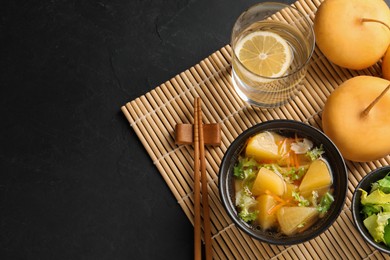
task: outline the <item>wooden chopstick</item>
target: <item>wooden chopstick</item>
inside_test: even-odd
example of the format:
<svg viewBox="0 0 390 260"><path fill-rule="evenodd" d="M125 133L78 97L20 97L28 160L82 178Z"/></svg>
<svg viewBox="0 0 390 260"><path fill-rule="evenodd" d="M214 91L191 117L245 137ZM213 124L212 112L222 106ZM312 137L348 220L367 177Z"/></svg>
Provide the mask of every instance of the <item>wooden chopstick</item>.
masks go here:
<svg viewBox="0 0 390 260"><path fill-rule="evenodd" d="M208 197L208 186L206 172L205 153L204 136L202 119L201 102L200 98L198 96L195 100L194 109L195 110L194 123L194 196L194 259L201 259L201 240L200 211L200 178L201 176L202 189L203 222L205 249L205 256L207 260L212 259L212 248L210 220ZM200 168L201 175L199 173L199 166Z"/></svg>
<svg viewBox="0 0 390 260"><path fill-rule="evenodd" d="M200 202L200 180L199 167L200 162L199 157L199 148L200 150L199 141L199 105L198 98L196 98L194 104L194 260L201 260L201 220L200 207L201 209Z"/></svg>
<svg viewBox="0 0 390 260"><path fill-rule="evenodd" d="M201 172L202 194L203 220L204 237L205 245L205 254L206 260L212 259L212 248L210 220L209 208L208 195L208 185L206 173L205 151L203 127L202 118L201 101L198 97L198 108L199 113L198 116L199 124L198 122L199 128L199 134L200 160Z"/></svg>

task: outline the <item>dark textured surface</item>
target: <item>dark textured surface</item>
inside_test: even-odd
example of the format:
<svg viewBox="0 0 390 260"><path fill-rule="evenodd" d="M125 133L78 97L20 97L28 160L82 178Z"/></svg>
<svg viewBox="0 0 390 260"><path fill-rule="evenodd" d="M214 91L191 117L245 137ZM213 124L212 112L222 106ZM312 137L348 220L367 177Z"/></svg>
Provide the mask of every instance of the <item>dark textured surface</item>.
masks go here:
<svg viewBox="0 0 390 260"><path fill-rule="evenodd" d="M64 1L3 1L0 10L1 69L0 74L1 95L0 164L0 259L191 259L193 254L193 233L192 226L120 110L121 106L152 89L198 62L229 42L230 30L237 16L255 1L209 1L203 0L181 1Z"/></svg>

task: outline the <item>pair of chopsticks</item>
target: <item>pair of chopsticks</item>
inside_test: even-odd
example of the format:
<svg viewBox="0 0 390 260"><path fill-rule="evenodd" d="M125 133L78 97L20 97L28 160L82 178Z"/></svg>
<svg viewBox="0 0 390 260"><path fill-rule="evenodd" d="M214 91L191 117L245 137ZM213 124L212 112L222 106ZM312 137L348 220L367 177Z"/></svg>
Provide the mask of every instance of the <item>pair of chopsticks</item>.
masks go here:
<svg viewBox="0 0 390 260"><path fill-rule="evenodd" d="M203 217L204 240L205 244L205 253L206 259L212 259L211 234L210 219L208 197L207 178L206 174L205 153L204 134L203 129L201 105L201 101L199 97L196 97L194 105L194 259L196 260L201 259L201 204L200 200L201 194L200 187L200 183L202 183L202 195Z"/></svg>

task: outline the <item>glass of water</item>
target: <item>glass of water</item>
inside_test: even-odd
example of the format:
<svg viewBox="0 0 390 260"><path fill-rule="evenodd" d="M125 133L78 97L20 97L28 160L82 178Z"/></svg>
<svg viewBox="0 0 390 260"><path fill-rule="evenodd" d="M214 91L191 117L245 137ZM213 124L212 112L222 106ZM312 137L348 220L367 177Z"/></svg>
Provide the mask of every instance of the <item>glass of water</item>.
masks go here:
<svg viewBox="0 0 390 260"><path fill-rule="evenodd" d="M272 108L280 106L292 99L300 89L302 79L304 78L315 46L315 37L311 21L307 16L292 6L274 2L267 2L254 5L240 15L234 25L231 36L232 58L232 83L239 96L245 101L252 105L267 108Z"/></svg>

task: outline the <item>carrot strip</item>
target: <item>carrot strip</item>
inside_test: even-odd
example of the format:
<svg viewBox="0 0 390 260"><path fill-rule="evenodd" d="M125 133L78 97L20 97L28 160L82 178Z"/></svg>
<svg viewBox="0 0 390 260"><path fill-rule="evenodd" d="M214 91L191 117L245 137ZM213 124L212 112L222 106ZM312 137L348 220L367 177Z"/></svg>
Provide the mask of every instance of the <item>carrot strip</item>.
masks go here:
<svg viewBox="0 0 390 260"><path fill-rule="evenodd" d="M279 143L278 146L278 153L282 155L286 152L286 142L287 138L284 138L284 139L278 142Z"/></svg>
<svg viewBox="0 0 390 260"><path fill-rule="evenodd" d="M268 190L265 190L265 193L273 197L275 201L281 202L285 202L284 201L282 198Z"/></svg>
<svg viewBox="0 0 390 260"><path fill-rule="evenodd" d="M284 206L293 205L291 202L291 199L287 199L280 203L275 205L269 209L268 208L267 214L271 215L273 214L279 209Z"/></svg>
<svg viewBox="0 0 390 260"><path fill-rule="evenodd" d="M281 203L277 204L270 208L267 212L268 215L272 215L273 214L279 209L285 205L287 203Z"/></svg>
<svg viewBox="0 0 390 260"><path fill-rule="evenodd" d="M293 153L295 164L295 166L298 170L299 166L299 161L296 153L294 151Z"/></svg>
<svg viewBox="0 0 390 260"><path fill-rule="evenodd" d="M295 162L294 158L293 153L291 150L289 153L289 165L287 166L295 166Z"/></svg>

